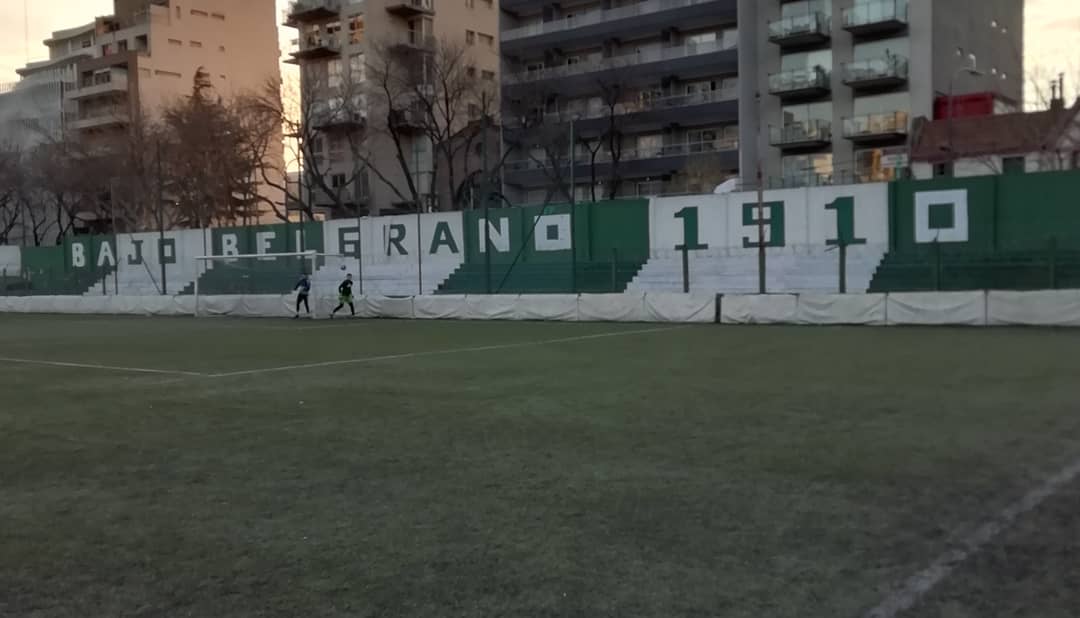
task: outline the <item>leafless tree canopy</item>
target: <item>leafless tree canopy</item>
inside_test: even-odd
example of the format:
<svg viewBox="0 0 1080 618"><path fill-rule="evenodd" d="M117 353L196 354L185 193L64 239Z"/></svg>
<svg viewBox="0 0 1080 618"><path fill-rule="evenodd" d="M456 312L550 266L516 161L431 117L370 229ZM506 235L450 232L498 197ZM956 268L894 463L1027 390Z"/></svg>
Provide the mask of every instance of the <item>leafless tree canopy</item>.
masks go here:
<svg viewBox="0 0 1080 618"><path fill-rule="evenodd" d="M16 238L31 245L51 244L74 231L127 232L252 222L274 201L258 190L258 182L271 162L280 158L272 155L273 141L280 132L268 137L266 118L253 115L244 100L225 102L215 94L204 71L198 72L189 95L167 105L156 118L140 109L123 128L97 135L70 133L26 149L0 145L0 243Z"/></svg>

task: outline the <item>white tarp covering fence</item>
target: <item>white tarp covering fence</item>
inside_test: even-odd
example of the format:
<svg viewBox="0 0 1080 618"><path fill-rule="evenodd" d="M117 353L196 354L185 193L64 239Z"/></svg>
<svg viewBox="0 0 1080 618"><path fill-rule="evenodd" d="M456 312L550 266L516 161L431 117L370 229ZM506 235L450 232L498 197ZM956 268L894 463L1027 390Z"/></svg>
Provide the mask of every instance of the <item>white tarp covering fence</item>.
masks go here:
<svg viewBox="0 0 1080 618"><path fill-rule="evenodd" d="M366 318L649 322L745 324L870 325L1011 325L1080 327L1080 290L1021 292L941 292L853 295L702 295L667 293L641 293L586 295L460 295L401 297L358 297L355 303L358 316ZM39 296L35 297L0 297L0 313L41 313L181 316L194 314L194 296ZM234 295L200 297L200 312L209 316L264 317L289 317L293 315L293 298L287 295ZM331 297L313 299L312 308L316 315L325 316L337 302Z"/></svg>

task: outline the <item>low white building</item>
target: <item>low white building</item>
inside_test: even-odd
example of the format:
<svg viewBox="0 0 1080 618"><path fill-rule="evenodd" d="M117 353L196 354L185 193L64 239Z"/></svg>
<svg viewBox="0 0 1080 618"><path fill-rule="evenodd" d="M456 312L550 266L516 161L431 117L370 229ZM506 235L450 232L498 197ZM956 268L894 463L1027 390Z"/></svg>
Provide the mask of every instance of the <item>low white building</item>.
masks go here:
<svg viewBox="0 0 1080 618"><path fill-rule="evenodd" d="M913 176L917 179L940 177L965 177L1002 174L1070 170L1080 169L1080 98L1069 108L1062 99L1055 99L1047 111L957 118L926 121L916 128L911 147L911 167Z"/></svg>

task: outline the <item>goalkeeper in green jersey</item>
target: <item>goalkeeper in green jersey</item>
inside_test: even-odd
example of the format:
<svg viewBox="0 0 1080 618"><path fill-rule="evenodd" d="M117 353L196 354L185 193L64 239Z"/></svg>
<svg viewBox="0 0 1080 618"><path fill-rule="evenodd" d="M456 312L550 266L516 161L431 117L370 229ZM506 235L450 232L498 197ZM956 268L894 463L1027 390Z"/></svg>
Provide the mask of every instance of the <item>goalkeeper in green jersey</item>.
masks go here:
<svg viewBox="0 0 1080 618"><path fill-rule="evenodd" d="M355 317L355 307L353 301L353 291L352 293L353 280L352 275L348 274L343 282L338 286L339 298L339 305L332 311L331 318L347 304L349 306L352 316Z"/></svg>

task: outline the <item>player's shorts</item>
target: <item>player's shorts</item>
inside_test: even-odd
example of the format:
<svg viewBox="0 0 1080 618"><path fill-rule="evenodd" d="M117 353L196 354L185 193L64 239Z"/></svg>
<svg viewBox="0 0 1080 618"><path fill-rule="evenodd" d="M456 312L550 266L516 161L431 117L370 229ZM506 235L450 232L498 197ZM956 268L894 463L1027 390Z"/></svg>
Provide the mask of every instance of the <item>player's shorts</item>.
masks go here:
<svg viewBox="0 0 1080 618"><path fill-rule="evenodd" d="M339 294L339 304L351 304L353 301L353 295Z"/></svg>

